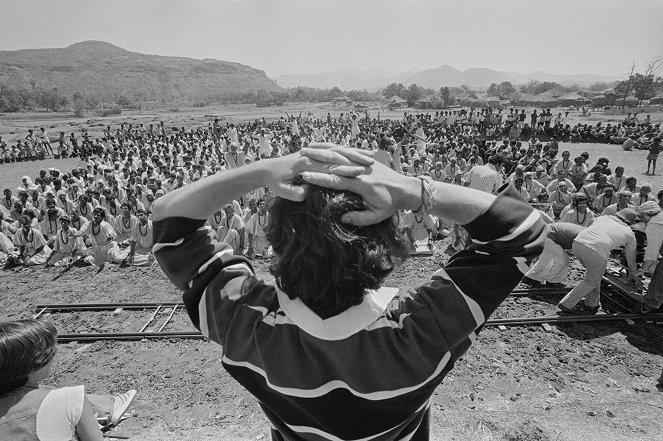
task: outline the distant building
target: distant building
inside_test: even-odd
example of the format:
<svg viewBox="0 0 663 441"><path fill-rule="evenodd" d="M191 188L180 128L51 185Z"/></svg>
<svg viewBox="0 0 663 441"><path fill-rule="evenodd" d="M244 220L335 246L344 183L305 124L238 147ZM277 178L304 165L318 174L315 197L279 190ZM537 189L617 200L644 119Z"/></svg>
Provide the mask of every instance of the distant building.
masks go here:
<svg viewBox="0 0 663 441"><path fill-rule="evenodd" d="M349 106L353 104L353 101L346 96L340 96L342 97L337 97L332 99L331 102L333 106L340 107Z"/></svg>
<svg viewBox="0 0 663 441"><path fill-rule="evenodd" d="M387 104L390 110L394 110L392 109L407 107L407 101L403 99L397 95L394 95L387 100Z"/></svg>

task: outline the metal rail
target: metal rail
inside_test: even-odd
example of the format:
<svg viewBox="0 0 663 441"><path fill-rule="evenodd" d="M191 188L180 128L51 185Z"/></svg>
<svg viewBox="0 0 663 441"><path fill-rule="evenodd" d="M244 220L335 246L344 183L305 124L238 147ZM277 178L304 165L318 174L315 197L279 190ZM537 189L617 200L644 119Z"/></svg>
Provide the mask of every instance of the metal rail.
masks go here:
<svg viewBox="0 0 663 441"><path fill-rule="evenodd" d="M51 312L140 310L151 309L155 310L145 325L137 332L111 333L91 333L63 334L58 336L58 342L113 340L120 341L133 341L147 339L205 339L198 331L163 331L178 309L184 310L184 304L180 302L148 303L96 303L74 304L50 304L36 305L36 318ZM500 327L503 331L507 326L519 326L542 325L546 330L550 330L550 324L581 323L613 321L625 321L631 324L637 320L663 320L663 313L649 314L645 315L632 313L620 313L618 314L605 314L589 316L548 316L492 319L487 321L484 326ZM570 288L552 288L541 287L526 289L513 289L511 296L545 295L563 295L569 292ZM155 331L146 330L160 312L172 308L165 322ZM603 279L612 285L609 280Z"/></svg>
<svg viewBox="0 0 663 441"><path fill-rule="evenodd" d="M572 323L591 322L614 321L641 320L663 319L663 313L645 314L623 313L625 314L606 314L582 316L546 316L540 317L512 318L494 319L486 321L485 326L514 326L538 324Z"/></svg>
<svg viewBox="0 0 663 441"><path fill-rule="evenodd" d="M514 289L510 295L516 297L525 296L554 295L565 295L572 289L568 288L548 288L540 287L542 288L520 289Z"/></svg>
<svg viewBox="0 0 663 441"><path fill-rule="evenodd" d="M134 341L148 339L168 339L172 338L179 339L204 339L205 337L197 331L174 331L170 332L145 332L123 333L92 333L66 334L58 335L58 343L75 342L111 340L118 341Z"/></svg>
<svg viewBox="0 0 663 441"><path fill-rule="evenodd" d="M551 316L493 319L486 322L484 326L489 326L496 327L542 325L572 323L579 323L613 321L653 320L658 319L663 320L663 313L658 313L646 315L634 314L606 314L590 316ZM80 342L85 341L98 341L103 340L126 341L133 341L147 339L151 340L156 339L204 339L205 337L197 331L172 331L170 332L144 332L122 333L97 333L63 334L58 336L58 342L63 343L76 341Z"/></svg>
<svg viewBox="0 0 663 441"><path fill-rule="evenodd" d="M72 311L97 311L123 309L128 310L137 310L157 308L159 307L166 308L180 307L185 305L181 302L164 302L160 303L93 303L71 304L52 304L36 305L34 309L41 310L43 309L47 312Z"/></svg>
<svg viewBox="0 0 663 441"><path fill-rule="evenodd" d="M35 308L39 312L39 316L47 312L91 311L98 311L122 309L125 310L138 310L158 308L180 308L184 307L184 303L180 302L165 302L161 303L151 302L145 303L92 303L70 304L44 304L36 305ZM514 296L543 295L559 295L568 293L570 288L535 288L533 289L515 289L510 293Z"/></svg>

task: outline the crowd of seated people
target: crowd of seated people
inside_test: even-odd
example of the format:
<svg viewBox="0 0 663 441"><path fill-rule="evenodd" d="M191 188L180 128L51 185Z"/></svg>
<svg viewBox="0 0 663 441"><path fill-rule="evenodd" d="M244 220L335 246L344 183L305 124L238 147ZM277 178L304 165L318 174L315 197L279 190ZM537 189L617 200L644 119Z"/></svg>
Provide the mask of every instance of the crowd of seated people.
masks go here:
<svg viewBox="0 0 663 441"><path fill-rule="evenodd" d="M622 143L628 139L636 140L636 148L646 149L651 140L661 128L659 124L653 124L650 114L640 121L637 114L628 113L623 122L615 124L598 122L594 125L578 123L572 126L566 122L569 111L553 113L552 109L497 108L470 108L438 111L415 116L428 132L439 136L449 132L469 134L491 140L497 139L526 140L532 137L545 140L553 138L566 142L599 142ZM85 160L94 155L101 155L119 144L143 140L166 139L171 130L161 122L157 124L122 124L118 127L107 126L95 137L91 136L87 129L83 128L80 133L59 131L59 136L51 138L43 127L36 130L30 129L25 137L12 143L0 138L0 163L9 163L41 159L51 156L64 158L79 157ZM337 118L328 117L311 126L308 134L313 138L331 137L332 133L338 142L346 135L349 141L360 134L378 133L385 130L384 123L391 120L370 119L366 111L366 118L352 112ZM231 136L230 141L241 145L240 138L251 143L259 139L259 134L246 135L256 129L256 123L233 124L233 132L228 134L216 119L214 124L197 128L192 132L202 141L211 139L218 145L221 138ZM289 116L275 122L277 129L283 130L295 116ZM186 133L185 128L172 128ZM429 141L437 141L434 135ZM275 141L280 141L278 134Z"/></svg>
<svg viewBox="0 0 663 441"><path fill-rule="evenodd" d="M435 180L465 185L471 168L487 164L488 157L499 156L502 180L513 182L527 201L545 204L552 219L571 219L574 214L584 225L624 197L634 207L653 198L651 185L640 184L620 166L611 171L608 158L600 158L592 165L586 153L572 159L566 150L559 155L560 143L566 137L556 129L563 124L564 116L560 113L555 118L548 110L529 117L543 133L551 133L550 142L543 143L533 132L526 141L507 138L492 140L483 135L495 123L521 131L529 125L524 111L494 112L484 109L479 111L447 111L417 115L405 113L401 119L382 119L355 113L323 118L290 115L271 121L260 119L244 123L222 123L218 120L193 128L166 128L163 123L107 126L99 143L86 134L80 146L76 141L71 151L80 157L83 166L65 172L55 168L40 170L36 177L24 176L18 186L4 189L0 202L0 258L8 265L67 264L74 260L81 264L94 264L101 268L109 262L125 265L149 265L153 264L151 209L154 201L163 195L207 176L263 159L293 153L313 142L329 142L373 151L376 159L399 172L414 175L427 174ZM217 210L207 222L219 237L232 245L235 252L253 257L270 256L264 229L269 211L271 189L262 187ZM462 235L454 225L442 219L422 219L404 212L400 227L415 249L415 242L425 240L431 242L451 234L454 249L463 248ZM658 126L647 125L648 134L659 136Z"/></svg>

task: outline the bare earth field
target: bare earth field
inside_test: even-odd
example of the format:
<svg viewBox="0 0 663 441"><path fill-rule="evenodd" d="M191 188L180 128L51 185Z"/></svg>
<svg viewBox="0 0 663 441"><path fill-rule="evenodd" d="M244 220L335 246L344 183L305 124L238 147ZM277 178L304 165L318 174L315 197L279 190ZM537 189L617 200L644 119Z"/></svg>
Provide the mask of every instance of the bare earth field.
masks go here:
<svg viewBox="0 0 663 441"><path fill-rule="evenodd" d="M488 327L433 396L431 430L433 440L590 441L621 440L663 440L663 394L654 387L663 367L663 328L662 324L617 322L601 324L573 324L554 326L550 333L537 326L510 327L504 332ZM112 434L129 436L134 440L269 440L269 426L255 400L221 368L222 348L208 341L175 339L158 341L73 343L61 345L49 384L58 386L85 384L89 392L104 393L135 389L139 391L128 417ZM0 321L31 317L37 303L172 302L182 298L157 267L121 269L112 265L99 274L92 268L75 268L53 283L52 279L60 269L20 269L0 272L2 283ZM81 332L138 331L147 321L151 311L57 313L46 317L57 325L61 333ZM574 154L588 150L591 162L600 156L611 158L611 166L624 165L628 173L651 182L655 189L663 188L663 178L642 176L645 151L623 152L619 146L600 144L563 144ZM448 259L447 242L441 242L434 256L411 258L388 279L385 285L407 289L423 282ZM173 116L167 125L188 126L205 124L224 111L230 119L254 118L279 109L238 108L198 110L199 114L167 112L140 116L147 123ZM554 316L556 295L507 298L493 317ZM15 187L23 174L34 176L40 168L54 166L67 171L77 160L0 165L0 187ZM30 115L1 116L0 131L4 138L10 126L24 135L28 127L39 126ZM179 311L164 331L192 330L185 313ZM40 114L43 124L68 124L58 116ZM266 262L257 261L255 267L260 276L271 281ZM149 329L157 329L166 320L169 310L159 314ZM574 283L582 272L575 263L568 284ZM115 120L102 119L103 124L129 120L127 114ZM316 108L315 113L325 114L332 109Z"/></svg>

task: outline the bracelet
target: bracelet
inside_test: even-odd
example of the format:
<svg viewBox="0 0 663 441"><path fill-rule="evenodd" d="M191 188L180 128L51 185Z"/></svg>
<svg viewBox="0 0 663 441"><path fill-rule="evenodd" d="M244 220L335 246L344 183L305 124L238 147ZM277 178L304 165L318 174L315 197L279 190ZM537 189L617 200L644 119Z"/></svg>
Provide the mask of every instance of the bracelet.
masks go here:
<svg viewBox="0 0 663 441"><path fill-rule="evenodd" d="M421 180L421 193L422 203L415 214L420 215L424 215L430 213L434 209L436 201L434 195L435 197L436 187L434 182L429 176L421 175L417 177Z"/></svg>

